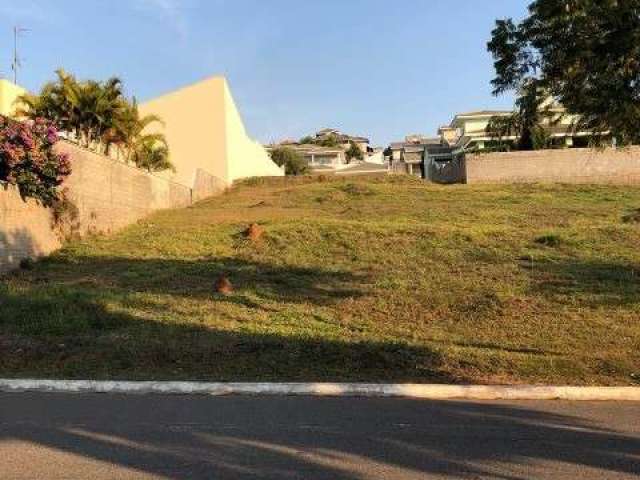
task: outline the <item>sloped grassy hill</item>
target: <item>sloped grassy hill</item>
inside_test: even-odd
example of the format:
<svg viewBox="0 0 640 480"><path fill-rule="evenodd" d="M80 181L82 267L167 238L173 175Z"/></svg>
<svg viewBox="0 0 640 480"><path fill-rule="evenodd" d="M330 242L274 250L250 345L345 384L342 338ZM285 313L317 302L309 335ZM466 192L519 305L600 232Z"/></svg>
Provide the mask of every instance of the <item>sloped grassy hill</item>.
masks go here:
<svg viewBox="0 0 640 480"><path fill-rule="evenodd" d="M16 272L0 282L0 375L148 379L267 380L329 380L516 383L629 384L640 382L640 214L640 188L607 186L431 186L405 177L381 179L252 181L188 209L161 212L116 235L85 239L36 264L33 270ZM216 295L213 285L223 273L235 285L233 296ZM258 243L247 240L241 233L253 221L264 227L266 233Z"/></svg>

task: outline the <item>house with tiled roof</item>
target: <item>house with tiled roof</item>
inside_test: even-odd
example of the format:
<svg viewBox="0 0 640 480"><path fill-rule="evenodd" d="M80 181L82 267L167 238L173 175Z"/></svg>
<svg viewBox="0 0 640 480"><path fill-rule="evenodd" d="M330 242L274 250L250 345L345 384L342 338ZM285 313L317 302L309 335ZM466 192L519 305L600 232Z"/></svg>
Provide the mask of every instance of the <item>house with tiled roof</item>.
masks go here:
<svg viewBox="0 0 640 480"><path fill-rule="evenodd" d="M272 149L278 146L285 146L299 152L314 171L327 171L344 169L362 163L383 164L381 150L377 151L369 146L370 142L366 137L344 134L340 130L332 128L326 128L318 131L314 136L307 136L299 141L291 140L284 140L275 145L269 145L267 149ZM362 159L349 158L348 151L353 143L363 152Z"/></svg>
<svg viewBox="0 0 640 480"><path fill-rule="evenodd" d="M335 139L340 146L345 150L349 149L352 143L356 144L365 155L370 151L370 141L368 138L360 136L354 136L342 133L340 130L331 128L326 128L317 132L315 136L316 142L321 142L331 138Z"/></svg>

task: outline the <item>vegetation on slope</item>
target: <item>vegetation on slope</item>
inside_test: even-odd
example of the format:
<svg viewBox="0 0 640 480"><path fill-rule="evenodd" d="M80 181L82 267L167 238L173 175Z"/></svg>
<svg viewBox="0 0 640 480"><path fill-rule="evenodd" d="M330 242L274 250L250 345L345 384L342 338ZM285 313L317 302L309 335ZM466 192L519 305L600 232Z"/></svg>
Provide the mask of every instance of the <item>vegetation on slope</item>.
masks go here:
<svg viewBox="0 0 640 480"><path fill-rule="evenodd" d="M28 270L17 272L0 283L0 376L93 377L97 378L247 380L327 380L520 383L634 384L640 372L640 224L632 219L640 200L640 188L625 186L430 186L407 177L314 181L305 178L250 182L186 210L163 211L116 235L78 241ZM226 297L214 293L214 285L222 274L232 282L235 291ZM265 230L258 242L249 241L242 233L254 221Z"/></svg>

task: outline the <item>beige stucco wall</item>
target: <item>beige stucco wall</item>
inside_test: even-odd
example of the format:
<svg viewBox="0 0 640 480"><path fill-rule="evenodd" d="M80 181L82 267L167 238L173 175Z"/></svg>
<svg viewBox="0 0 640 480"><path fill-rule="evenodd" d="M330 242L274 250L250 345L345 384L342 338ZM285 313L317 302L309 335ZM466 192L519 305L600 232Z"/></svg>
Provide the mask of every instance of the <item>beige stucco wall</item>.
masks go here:
<svg viewBox="0 0 640 480"><path fill-rule="evenodd" d="M26 93L26 90L19 86L5 79L0 79L0 114L7 116L13 116L15 111L15 100L20 96Z"/></svg>
<svg viewBox="0 0 640 480"><path fill-rule="evenodd" d="M165 173L169 178L185 185L194 185L197 170L200 169L224 180L228 177L226 157L224 78L212 78L165 95L140 105L141 114L156 114L164 121L164 127L154 125L155 129L163 132L167 139L170 151L170 158L176 169L175 173Z"/></svg>
<svg viewBox="0 0 640 480"><path fill-rule="evenodd" d="M570 149L547 150L467 155L465 161L466 182L471 184L476 183L558 182L567 183L640 183L640 147L616 150Z"/></svg>
<svg viewBox="0 0 640 480"><path fill-rule="evenodd" d="M192 200L191 189L155 175L94 153L65 142L60 142L56 148L70 155L73 171L63 185L68 191L69 197L78 209L77 234L90 232L110 233L118 230L138 220L159 209L188 206ZM61 236L52 227L52 216L50 210L43 207L33 200L23 201L14 186L0 186L0 273L16 266L22 258L48 254L61 246Z"/></svg>
<svg viewBox="0 0 640 480"><path fill-rule="evenodd" d="M174 180L187 185L195 185L197 171L206 172L221 179L228 185L240 178L255 176L280 176L284 173L270 159L266 151L261 145L249 138L226 81L223 77L214 77L147 102L140 106L142 114L157 114L165 123L164 128L154 127L165 133L169 145L171 160L177 171L169 176Z"/></svg>
<svg viewBox="0 0 640 480"><path fill-rule="evenodd" d="M481 134L485 135L486 128L490 120L490 116L485 118L467 119L462 120L460 125L465 135Z"/></svg>
<svg viewBox="0 0 640 480"><path fill-rule="evenodd" d="M383 152L376 152L372 154L366 157L365 156L365 161L371 163L380 164L384 164L385 162Z"/></svg>
<svg viewBox="0 0 640 480"><path fill-rule="evenodd" d="M440 130L440 134L443 140L444 140L449 143L453 143L456 141L457 137L457 133L455 128L441 128Z"/></svg>
<svg viewBox="0 0 640 480"><path fill-rule="evenodd" d="M231 182L240 179L250 177L283 176L283 170L273 162L265 148L259 143L250 138L247 134L245 127L230 90L226 81L223 80L225 105L225 121L227 164L227 180Z"/></svg>

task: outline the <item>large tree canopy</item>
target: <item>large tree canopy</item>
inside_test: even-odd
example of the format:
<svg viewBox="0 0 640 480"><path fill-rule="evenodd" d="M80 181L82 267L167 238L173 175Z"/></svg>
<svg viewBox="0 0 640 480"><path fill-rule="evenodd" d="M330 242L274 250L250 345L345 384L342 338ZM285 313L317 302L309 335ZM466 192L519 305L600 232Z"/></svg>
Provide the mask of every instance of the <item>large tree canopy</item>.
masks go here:
<svg viewBox="0 0 640 480"><path fill-rule="evenodd" d="M496 96L510 90L521 91L525 88L535 88L548 93L565 106L568 113L581 116L576 129L587 130L599 135L609 132L621 144L639 143L640 139L640 0L535 0L529 7L529 16L518 24L511 19L498 20L488 47L495 60L496 77L492 82Z"/></svg>

